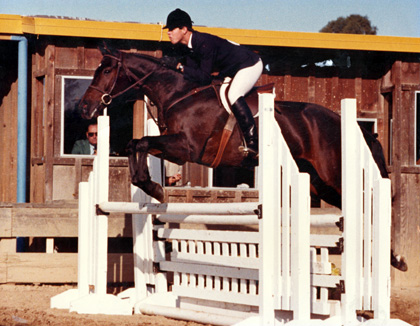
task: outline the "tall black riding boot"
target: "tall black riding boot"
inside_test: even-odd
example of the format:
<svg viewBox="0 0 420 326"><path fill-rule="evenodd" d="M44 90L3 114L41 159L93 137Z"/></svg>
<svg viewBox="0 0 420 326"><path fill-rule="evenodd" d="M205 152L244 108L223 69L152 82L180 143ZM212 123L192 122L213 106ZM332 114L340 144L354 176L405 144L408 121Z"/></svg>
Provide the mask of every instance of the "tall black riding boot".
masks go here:
<svg viewBox="0 0 420 326"><path fill-rule="evenodd" d="M256 125L252 113L245 100L244 97L239 97L236 101L231 108L237 120L239 126L243 133L246 144L247 149L244 149L250 154L256 156L258 153L258 137Z"/></svg>

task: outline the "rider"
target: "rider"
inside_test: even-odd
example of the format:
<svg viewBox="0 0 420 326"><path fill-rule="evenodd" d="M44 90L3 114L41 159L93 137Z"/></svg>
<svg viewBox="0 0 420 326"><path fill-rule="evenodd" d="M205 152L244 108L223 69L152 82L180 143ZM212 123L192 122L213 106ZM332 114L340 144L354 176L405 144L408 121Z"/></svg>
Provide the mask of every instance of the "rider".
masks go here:
<svg viewBox="0 0 420 326"><path fill-rule="evenodd" d="M219 71L218 78L231 77L232 81L228 93L228 98L233 112L243 133L247 148L247 152L257 156L258 150L258 139L256 125L250 109L247 104L244 97L252 88L262 74L263 66L261 59L256 53L240 45L214 35L209 34L196 31L192 28L192 21L188 13L177 8L168 15L166 25L163 29L168 29L168 35L172 44L182 44L188 47L191 51L187 57L184 65L179 62L174 63L172 67L184 74L185 79L203 84L210 84L212 79L212 72Z"/></svg>

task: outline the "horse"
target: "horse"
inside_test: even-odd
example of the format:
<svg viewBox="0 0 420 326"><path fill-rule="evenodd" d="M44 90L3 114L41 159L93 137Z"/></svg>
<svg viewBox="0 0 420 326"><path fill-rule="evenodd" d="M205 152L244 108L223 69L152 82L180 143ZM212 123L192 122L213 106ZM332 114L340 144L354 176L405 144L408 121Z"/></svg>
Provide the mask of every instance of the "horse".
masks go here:
<svg viewBox="0 0 420 326"><path fill-rule="evenodd" d="M95 71L93 80L80 102L79 107L83 118L91 119L101 114L106 107L114 107L123 101L133 101L147 96L157 108L157 122L160 132L160 136L146 136L140 139L132 139L127 146L131 182L151 196L162 202L165 196L163 187L151 180L146 160L149 153L180 165L191 162L213 167L229 114L221 103L218 82L202 86L184 79L181 73L165 66L160 59L142 54L105 50L100 65ZM300 171L309 173L311 197L320 199L341 209L341 123L339 115L320 105L305 102L275 101L275 118L279 125L293 157ZM244 143L240 129L235 125L223 152L217 163L219 166L252 167L258 164L256 157L249 157L237 149ZM362 129L364 136L383 177L388 178L385 161L381 144L371 133ZM254 115L257 113L258 101L257 86L246 95L246 100ZM405 264L399 257L394 257L396 267L403 270Z"/></svg>

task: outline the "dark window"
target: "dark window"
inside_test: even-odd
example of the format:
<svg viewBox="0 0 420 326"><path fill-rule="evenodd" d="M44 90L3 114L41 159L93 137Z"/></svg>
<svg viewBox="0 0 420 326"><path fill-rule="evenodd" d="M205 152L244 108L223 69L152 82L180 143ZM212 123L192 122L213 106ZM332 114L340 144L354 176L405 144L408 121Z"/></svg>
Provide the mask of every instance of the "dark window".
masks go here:
<svg viewBox="0 0 420 326"><path fill-rule="evenodd" d="M61 154L68 155L72 155L71 153L74 143L78 140L86 138L86 133L88 126L91 122L82 118L78 109L78 105L80 101L91 82L92 77L84 77L62 76L62 114L63 118L62 129L62 145ZM108 110L108 114L110 117L110 142L111 156L126 156L125 148L130 139L132 139L133 121L133 103L129 103L121 107Z"/></svg>

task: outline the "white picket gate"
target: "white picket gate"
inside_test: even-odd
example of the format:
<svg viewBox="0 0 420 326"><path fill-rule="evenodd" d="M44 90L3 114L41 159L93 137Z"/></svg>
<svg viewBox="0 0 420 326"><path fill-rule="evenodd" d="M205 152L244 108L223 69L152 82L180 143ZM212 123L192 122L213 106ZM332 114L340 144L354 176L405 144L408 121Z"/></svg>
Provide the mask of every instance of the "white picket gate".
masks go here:
<svg viewBox="0 0 420 326"><path fill-rule="evenodd" d="M95 163L89 183L81 183L79 195L79 275L78 290L66 292L51 299L51 307L65 308L82 313L129 314L135 312L154 314L218 325L272 325L285 323L307 325L321 321L312 321L311 317L321 318L333 325L347 325L357 323L356 310L373 310L376 318L389 321L390 287L390 182L381 178L356 122L355 100L342 100L343 117L346 122L343 126L343 202L344 230L341 241L339 235L310 235L310 213L309 176L299 172L274 118L274 94L259 94L260 126L259 203L209 204L156 204L134 186L132 203L108 202L108 164ZM106 216L97 215L96 207L105 212L123 212L133 214L133 227L135 278L135 287L116 296L106 295ZM242 225L258 225L258 231L201 230L172 228L162 223L191 223ZM108 163L109 117L99 117L99 130L98 159ZM332 275L332 265L329 261L329 248L336 247L337 243L344 243L340 275ZM338 285L343 289L341 300L329 300L329 292ZM335 217L324 217L311 224L335 225ZM151 175L160 176L151 163ZM393 325L403 325L402 321L394 321Z"/></svg>

